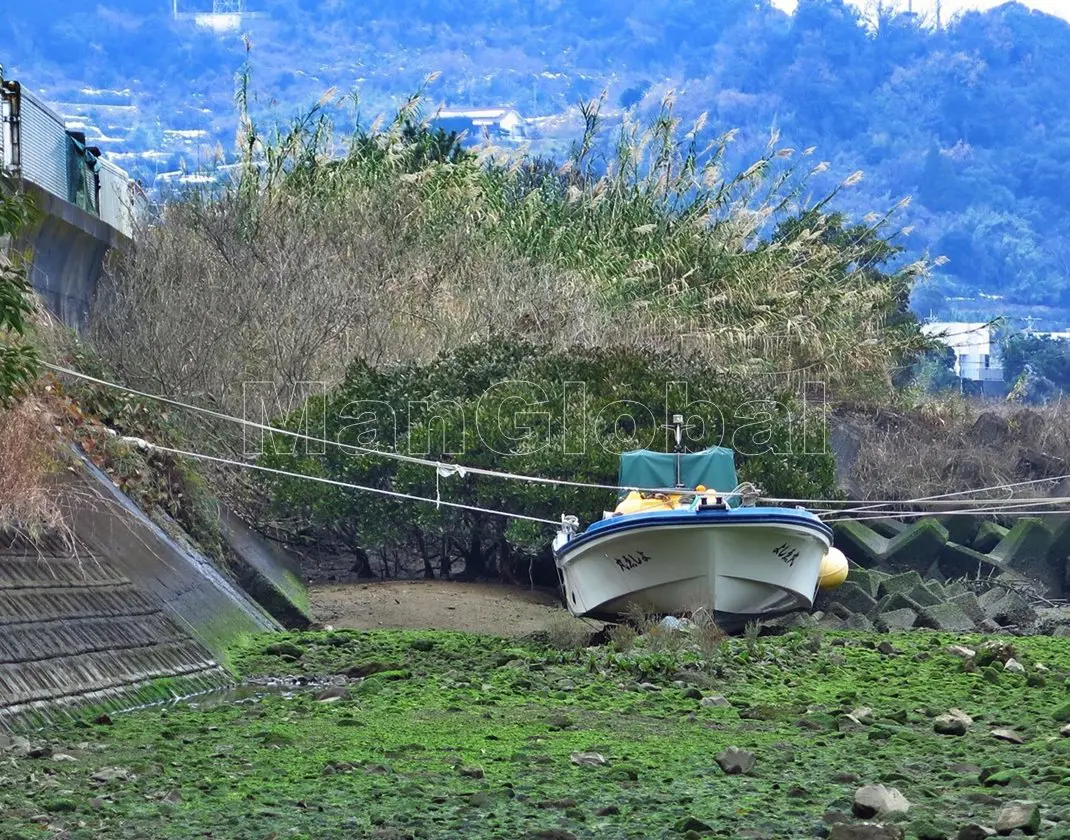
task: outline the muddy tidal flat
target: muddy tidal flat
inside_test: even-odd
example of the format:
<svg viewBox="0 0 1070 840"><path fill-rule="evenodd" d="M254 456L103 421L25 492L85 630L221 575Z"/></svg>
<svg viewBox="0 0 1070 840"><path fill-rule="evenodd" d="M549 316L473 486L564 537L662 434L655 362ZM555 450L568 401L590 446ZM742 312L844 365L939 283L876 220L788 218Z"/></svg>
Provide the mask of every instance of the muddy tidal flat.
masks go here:
<svg viewBox="0 0 1070 840"><path fill-rule="evenodd" d="M997 831L1003 836L1070 837L1070 640L1045 637L1001 638L921 632L882 634L795 632L781 636L694 643L685 638L638 637L589 648L454 633L386 630L315 632L254 638L233 653L232 666L246 678L297 677L296 687L108 715L96 713L39 731L0 736L0 840L20 838L474 838L751 838L980 838Z"/></svg>

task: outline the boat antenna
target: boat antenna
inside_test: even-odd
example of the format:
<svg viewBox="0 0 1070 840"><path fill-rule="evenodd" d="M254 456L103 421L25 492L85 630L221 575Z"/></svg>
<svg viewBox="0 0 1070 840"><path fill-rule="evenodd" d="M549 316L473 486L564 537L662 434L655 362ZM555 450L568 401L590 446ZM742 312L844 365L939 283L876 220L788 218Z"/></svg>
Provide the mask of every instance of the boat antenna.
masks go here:
<svg viewBox="0 0 1070 840"><path fill-rule="evenodd" d="M675 489L683 489L681 464L682 454L684 450L683 443L684 416L680 414L673 414L673 420L672 427L674 431L675 441L674 449L675 457Z"/></svg>

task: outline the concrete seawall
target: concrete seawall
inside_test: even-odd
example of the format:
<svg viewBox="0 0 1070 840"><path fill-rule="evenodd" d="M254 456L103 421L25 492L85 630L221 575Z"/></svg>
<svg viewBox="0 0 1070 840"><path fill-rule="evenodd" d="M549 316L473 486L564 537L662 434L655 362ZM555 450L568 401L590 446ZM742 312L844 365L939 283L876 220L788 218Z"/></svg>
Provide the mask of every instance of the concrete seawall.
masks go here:
<svg viewBox="0 0 1070 840"><path fill-rule="evenodd" d="M162 677L173 677L173 689L178 695L225 684L231 679L202 644L198 643L165 609L161 601L139 589L110 562L81 545L67 545L57 539L33 546L11 533L0 534L0 729L37 723L74 706L91 704L114 708L143 702L150 681Z"/></svg>
<svg viewBox="0 0 1070 840"><path fill-rule="evenodd" d="M122 708L171 695L178 696L229 683L233 680L221 663L228 647L245 635L279 629L278 623L210 562L151 522L106 476L78 455L75 469L60 488L69 507L72 538L52 538L33 545L12 532L0 532L0 729L33 724L65 710L87 705Z"/></svg>
<svg viewBox="0 0 1070 840"><path fill-rule="evenodd" d="M16 249L32 252L31 274L34 287L51 312L69 327L80 330L86 327L108 250L129 247L130 241L113 228L79 208L27 182L26 191L32 197L39 214L39 223L12 243Z"/></svg>

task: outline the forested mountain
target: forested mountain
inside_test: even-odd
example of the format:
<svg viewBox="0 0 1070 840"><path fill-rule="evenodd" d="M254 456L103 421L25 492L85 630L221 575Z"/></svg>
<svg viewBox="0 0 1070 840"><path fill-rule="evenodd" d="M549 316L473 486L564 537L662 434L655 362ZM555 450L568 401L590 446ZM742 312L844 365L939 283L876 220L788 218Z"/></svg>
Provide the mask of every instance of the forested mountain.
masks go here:
<svg viewBox="0 0 1070 840"><path fill-rule="evenodd" d="M829 163L830 184L862 169L866 179L840 197L840 209L857 218L913 197L901 218L914 229L905 240L912 252L948 257L938 276L914 297L918 311L953 317L1032 314L1057 327L1070 319L1070 212L1070 24L1011 2L988 12L963 14L939 30L903 13L868 19L842 0L802 0L794 17L774 9L769 0L529 0L399 0L358 4L333 0L247 0L241 31L214 32L185 17L174 18L169 0L103 0L93 7L59 0L21 1L0 35L0 60L8 72L90 123L108 149L157 153L121 161L149 181L160 167L176 166L179 151L191 167L234 148L234 78L246 57L241 33L249 35L254 109L287 116L315 102L327 88L359 93L361 115L370 117L410 94L430 71L442 73L428 89L429 101L454 106L511 104L534 122L535 142L558 154L580 133L575 104L608 91L604 114L652 117L666 92L676 90L677 112L688 118L707 112L705 134L740 129L734 155L745 161L778 129L783 143L810 148ZM208 0L178 1L180 13L212 7Z"/></svg>

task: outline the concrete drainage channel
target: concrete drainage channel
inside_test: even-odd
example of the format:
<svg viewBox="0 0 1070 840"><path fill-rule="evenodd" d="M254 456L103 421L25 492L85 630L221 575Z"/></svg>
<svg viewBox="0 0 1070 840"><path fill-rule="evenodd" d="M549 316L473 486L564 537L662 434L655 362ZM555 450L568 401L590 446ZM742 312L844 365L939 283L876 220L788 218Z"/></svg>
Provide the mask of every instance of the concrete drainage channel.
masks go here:
<svg viewBox="0 0 1070 840"><path fill-rule="evenodd" d="M225 651L244 635L283 629L276 618L179 535L171 536L149 519L94 466L77 453L81 467L69 476L72 537L30 543L13 532L0 532L0 730L39 726L86 707L113 712L233 689L234 679L222 664ZM298 578L237 522L231 521L227 533L241 533L241 558L255 557L240 576L255 583L258 596L293 627L307 626L307 610Z"/></svg>

